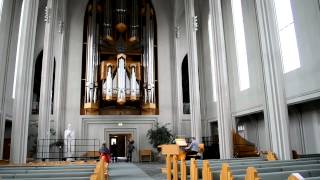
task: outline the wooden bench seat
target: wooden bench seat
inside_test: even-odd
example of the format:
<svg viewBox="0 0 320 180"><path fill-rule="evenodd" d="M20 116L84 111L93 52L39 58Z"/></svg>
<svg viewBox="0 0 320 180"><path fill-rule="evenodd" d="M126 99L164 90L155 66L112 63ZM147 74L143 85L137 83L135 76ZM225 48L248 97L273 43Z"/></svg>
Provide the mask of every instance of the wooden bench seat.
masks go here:
<svg viewBox="0 0 320 180"><path fill-rule="evenodd" d="M311 177L319 177L320 175L320 169L311 169L309 170L301 170L289 171L279 172L263 173L259 173L259 177L264 180L281 180L288 179L289 176L293 173L299 173L304 177L306 178ZM246 175L235 175L234 178L234 180L243 180L245 176Z"/></svg>

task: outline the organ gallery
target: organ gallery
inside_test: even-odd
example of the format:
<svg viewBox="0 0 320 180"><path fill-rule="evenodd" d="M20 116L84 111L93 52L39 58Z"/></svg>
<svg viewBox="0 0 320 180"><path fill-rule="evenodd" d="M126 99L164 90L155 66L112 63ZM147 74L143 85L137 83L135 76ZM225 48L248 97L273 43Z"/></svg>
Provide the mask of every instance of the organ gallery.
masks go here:
<svg viewBox="0 0 320 180"><path fill-rule="evenodd" d="M158 114L157 68L156 23L154 10L148 1L130 0L132 1L122 0L113 1L111 0L93 0L88 3L84 22L82 74L81 88L81 114L94 115L131 115Z"/></svg>

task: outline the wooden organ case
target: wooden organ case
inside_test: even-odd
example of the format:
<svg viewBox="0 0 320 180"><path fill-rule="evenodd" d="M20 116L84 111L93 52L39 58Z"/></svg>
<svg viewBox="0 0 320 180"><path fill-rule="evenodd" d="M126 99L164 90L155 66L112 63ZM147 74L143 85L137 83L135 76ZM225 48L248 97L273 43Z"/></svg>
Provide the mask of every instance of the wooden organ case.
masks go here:
<svg viewBox="0 0 320 180"><path fill-rule="evenodd" d="M151 3L147 0L90 0L88 4L85 16L84 31L83 37L84 41L83 46L82 76L81 87L81 114L94 115L143 115L147 114L154 115L159 113L158 102L157 65L156 24L155 13Z"/></svg>

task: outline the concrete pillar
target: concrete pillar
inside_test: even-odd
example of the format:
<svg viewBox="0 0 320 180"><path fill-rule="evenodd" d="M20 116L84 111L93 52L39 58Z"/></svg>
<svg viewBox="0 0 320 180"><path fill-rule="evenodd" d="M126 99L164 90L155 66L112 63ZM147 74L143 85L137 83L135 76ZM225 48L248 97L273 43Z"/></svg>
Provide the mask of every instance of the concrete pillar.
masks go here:
<svg viewBox="0 0 320 180"><path fill-rule="evenodd" d="M63 0L58 0L57 9L58 7L57 24L58 30L58 34L57 41L55 41L56 47L59 47L58 52L56 56L57 56L56 68L55 90L54 111L55 116L54 117L55 121L56 135L57 138L63 138L63 135L65 126L65 105L66 87L67 77L66 79L67 71L66 73L67 68L66 53L65 49L66 49L65 43L66 41L66 20L67 10L66 12L67 6L67 1Z"/></svg>
<svg viewBox="0 0 320 180"><path fill-rule="evenodd" d="M186 27L186 31L188 43L188 62L189 74L189 78L190 86L189 84L190 93L191 127L191 133L192 137L195 137L198 142L202 142L201 136L202 138L201 129L201 121L200 102L199 83L198 60L198 54L197 39L196 34L198 29L198 25L197 18L195 14L194 5L194 0L184 0L185 7Z"/></svg>
<svg viewBox="0 0 320 180"><path fill-rule="evenodd" d="M31 105L33 70L34 50L37 20L39 0L23 0L21 11L20 25L19 29L16 62L17 63L16 70L16 91L14 103L13 108L13 124L12 131L11 154L11 163L25 163L27 155L27 147L28 129L31 109Z"/></svg>
<svg viewBox="0 0 320 180"><path fill-rule="evenodd" d="M282 67L281 56L280 44L278 31L277 27L275 9L274 5L274 1L257 0L256 5L258 20L258 25L261 44L262 59L264 78L265 84L266 114L268 125L265 130L269 132L269 138L271 142L271 150L275 152L279 159L284 160L291 159L290 145L289 141L288 122L288 113L287 104L284 86L284 79Z"/></svg>
<svg viewBox="0 0 320 180"><path fill-rule="evenodd" d="M228 159L233 157L233 150L232 127L233 121L231 113L230 97L229 92L228 75L227 66L225 45L223 25L221 5L221 0L210 0L210 12L211 24L208 25L212 27L212 39L211 39L213 47L210 47L210 51L212 51L213 56L212 63L214 63L215 74L217 87L212 88L216 88L217 96L217 113L218 121L219 141L220 159Z"/></svg>
<svg viewBox="0 0 320 180"><path fill-rule="evenodd" d="M0 0L0 33L1 31L0 38L0 65L1 63L0 70L0 159L2 159L4 136L5 127L6 113L5 109L6 109L5 105L6 105L7 84L9 66L9 61L10 49L11 41L10 41L12 33L13 18L14 16L15 1L4 1ZM10 74L11 76L14 74Z"/></svg>
<svg viewBox="0 0 320 180"><path fill-rule="evenodd" d="M50 139L50 123L51 107L52 89L53 77L54 57L53 53L54 41L54 29L55 25L56 5L56 0L48 0L46 8L45 25L44 43L43 56L42 65L41 84L40 95L39 112L38 135L38 139L41 141L38 141L38 147L40 146L43 152L49 152L49 140L43 141L40 139ZM41 152L41 158L48 158L49 154L46 153L42 154Z"/></svg>

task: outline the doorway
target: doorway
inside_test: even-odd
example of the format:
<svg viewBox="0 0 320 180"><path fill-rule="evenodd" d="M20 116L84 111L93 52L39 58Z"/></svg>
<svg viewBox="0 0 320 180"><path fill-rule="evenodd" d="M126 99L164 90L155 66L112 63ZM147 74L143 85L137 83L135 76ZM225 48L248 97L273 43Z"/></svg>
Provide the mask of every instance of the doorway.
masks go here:
<svg viewBox="0 0 320 180"><path fill-rule="evenodd" d="M111 151L115 151L111 149L113 148L111 147L117 147L117 156L120 157L126 157L127 151L127 149L128 141L131 140L132 135L130 134L110 134L109 138L109 142L111 150ZM117 146L114 146L115 145Z"/></svg>
<svg viewBox="0 0 320 180"><path fill-rule="evenodd" d="M6 120L5 123L5 131L4 136L3 153L3 160L9 160L10 158L10 153L11 139L12 123L12 121L8 120Z"/></svg>

